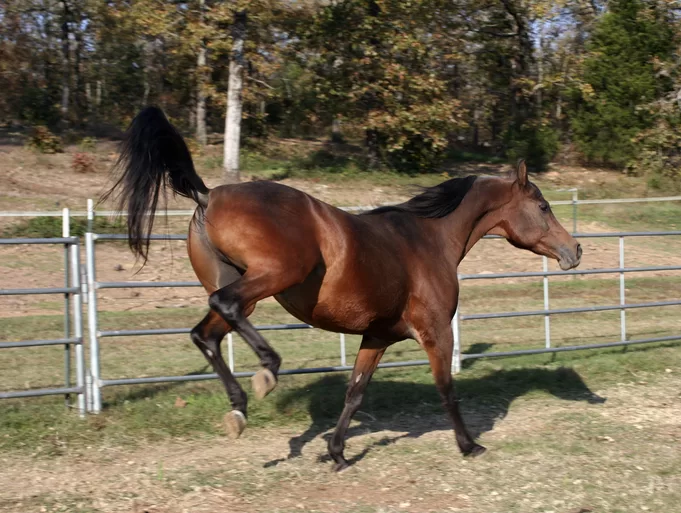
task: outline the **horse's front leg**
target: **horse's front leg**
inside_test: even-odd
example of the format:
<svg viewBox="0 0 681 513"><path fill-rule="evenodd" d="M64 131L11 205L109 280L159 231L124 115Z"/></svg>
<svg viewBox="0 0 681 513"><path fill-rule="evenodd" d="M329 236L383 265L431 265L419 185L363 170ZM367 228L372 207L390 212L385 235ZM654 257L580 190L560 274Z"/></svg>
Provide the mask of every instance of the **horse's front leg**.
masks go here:
<svg viewBox="0 0 681 513"><path fill-rule="evenodd" d="M449 322L440 322L416 331L418 335L418 340L427 353L437 389L440 395L443 404L453 422L457 443L464 456L476 456L484 453L486 449L474 441L467 429L460 413L459 402L455 389L451 372L453 349L453 336Z"/></svg>
<svg viewBox="0 0 681 513"><path fill-rule="evenodd" d="M344 456L345 437L347 429L352 418L359 408L362 402L364 392L385 351L389 344L365 335L358 352L346 394L345 405L333 434L328 443L328 450L331 457L335 462L334 471L341 471L348 467L348 463Z"/></svg>

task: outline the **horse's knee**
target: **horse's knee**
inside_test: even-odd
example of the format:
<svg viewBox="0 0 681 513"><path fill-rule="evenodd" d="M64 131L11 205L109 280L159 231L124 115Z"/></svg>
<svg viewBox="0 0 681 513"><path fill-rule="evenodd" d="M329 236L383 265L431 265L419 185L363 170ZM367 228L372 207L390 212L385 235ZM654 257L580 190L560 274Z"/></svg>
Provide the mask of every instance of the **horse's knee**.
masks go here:
<svg viewBox="0 0 681 513"><path fill-rule="evenodd" d="M193 343L210 358L217 354L219 342L205 336L203 326L201 323L193 328L190 333L190 337Z"/></svg>

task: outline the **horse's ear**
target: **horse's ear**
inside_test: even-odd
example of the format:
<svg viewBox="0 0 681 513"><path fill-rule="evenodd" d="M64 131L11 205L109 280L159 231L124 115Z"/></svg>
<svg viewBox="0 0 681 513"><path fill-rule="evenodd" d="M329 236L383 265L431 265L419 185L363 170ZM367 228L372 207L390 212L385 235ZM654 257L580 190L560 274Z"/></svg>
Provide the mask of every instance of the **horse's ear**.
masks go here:
<svg viewBox="0 0 681 513"><path fill-rule="evenodd" d="M516 180L521 187L526 187L528 179L527 174L527 170L524 159L519 159L516 170Z"/></svg>

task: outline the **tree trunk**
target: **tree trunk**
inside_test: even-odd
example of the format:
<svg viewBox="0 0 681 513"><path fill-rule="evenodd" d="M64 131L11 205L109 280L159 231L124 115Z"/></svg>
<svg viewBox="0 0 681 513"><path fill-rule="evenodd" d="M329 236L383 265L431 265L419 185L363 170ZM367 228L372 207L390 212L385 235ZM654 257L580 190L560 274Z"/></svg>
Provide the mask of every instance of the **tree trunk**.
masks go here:
<svg viewBox="0 0 681 513"><path fill-rule="evenodd" d="M205 146L207 142L206 129L206 94L205 90L206 76L205 65L206 67L206 42L202 39L199 47L197 59L197 63L196 106L196 127L195 136L196 140L201 146ZM204 18L205 0L199 0L200 18L201 23L203 24Z"/></svg>
<svg viewBox="0 0 681 513"><path fill-rule="evenodd" d="M82 64L81 57L83 39L81 30L76 22L76 27L73 33L72 50L73 73L72 75L73 79L72 94L75 119L79 126L82 122L84 113L83 96ZM77 18L80 19L80 14Z"/></svg>
<svg viewBox="0 0 681 513"><path fill-rule="evenodd" d="M370 169L374 169L379 167L381 162L380 143L379 138L379 132L374 129L367 129L365 132L365 143L367 148L369 161L368 163Z"/></svg>
<svg viewBox="0 0 681 513"><path fill-rule="evenodd" d="M202 46L199 50L197 61L197 89L196 96L197 100L196 107L196 132L195 136L197 141L200 145L205 146L207 142L206 135L206 100L205 85L206 79L205 75L206 57L206 49L202 42Z"/></svg>
<svg viewBox="0 0 681 513"><path fill-rule="evenodd" d="M343 139L341 127L341 120L337 118L332 119L331 136L331 141L335 143L342 143Z"/></svg>
<svg viewBox="0 0 681 513"><path fill-rule="evenodd" d="M69 24L70 12L66 3L62 1L62 17L61 30L62 34L61 38L62 46L62 87L61 110L62 125L66 128L69 124L69 106L71 93L70 89L71 77L70 46L70 31Z"/></svg>
<svg viewBox="0 0 681 513"><path fill-rule="evenodd" d="M149 104L149 99L151 91L150 76L154 72L153 65L154 67L153 56L153 45L151 41L144 40L142 44L143 60L143 91L141 108L146 108Z"/></svg>
<svg viewBox="0 0 681 513"><path fill-rule="evenodd" d="M536 93L536 99L537 115L541 118L543 110L542 108L543 100L543 96L544 66L544 33L546 24L542 20L540 27L538 38L537 51L537 69L538 77Z"/></svg>
<svg viewBox="0 0 681 513"><path fill-rule="evenodd" d="M239 158L240 136L242 109L243 74L245 65L244 46L247 18L246 11L235 12L232 30L232 50L230 60L228 89L225 126L224 149L224 183L236 183L240 182Z"/></svg>

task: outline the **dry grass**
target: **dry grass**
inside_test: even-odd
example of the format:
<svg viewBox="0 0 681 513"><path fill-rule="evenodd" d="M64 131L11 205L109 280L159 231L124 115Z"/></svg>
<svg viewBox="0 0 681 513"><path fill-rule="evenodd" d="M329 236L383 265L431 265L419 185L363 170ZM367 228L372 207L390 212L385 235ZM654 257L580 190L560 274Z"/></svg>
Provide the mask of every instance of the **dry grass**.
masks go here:
<svg viewBox="0 0 681 513"><path fill-rule="evenodd" d="M357 464L341 476L332 474L324 458L326 438L341 409L346 375L286 377L267 401L250 403L249 427L239 442L222 437L221 418L228 404L218 382L104 389L105 412L83 421L64 409L59 397L0 402L0 511L105 513L258 512L392 513L396 512L543 513L675 511L681 498L681 459L676 448L681 440L681 347L651 347L468 362L457 380L467 421L490 450L481 460L467 461L460 457L427 368L378 371L352 429L347 453ZM112 143L99 143L95 174L76 174L69 168L74 148L62 155L44 156L16 147L2 147L0 210L84 208L86 198L95 197L107 186L107 169L115 155ZM190 327L200 319L207 303L201 289L150 290L102 290L99 296L101 329L144 327ZM145 376L206 371L206 364L185 336L102 340L104 377ZM336 205L388 202L406 198L405 183L435 184L442 176L346 175L313 171L309 177L294 173L286 182ZM111 243L97 251L100 281L194 280L182 242L156 246L151 262L139 274L125 246ZM45 297L0 299L0 331L2 340L61 337L61 298ZM63 374L62 347L0 351L0 390L60 385ZM465 322L461 333L465 351L476 352L543 346L542 317ZM62 286L61 248L0 248L0 281L3 287ZM461 301L463 313L543 308L540 279L464 283ZM580 231L677 228L679 209L673 206L580 207ZM644 196L643 183L614 173L562 168L536 179L550 198L570 198L562 189L578 186L583 196ZM338 336L314 330L267 334L274 346L283 354L286 367L338 364ZM619 339L619 312L556 316L551 319L553 345L611 341ZM618 276L578 279L551 279L551 307L555 308L619 302ZM497 241L485 241L474 249L460 270L464 273L541 270L541 260ZM627 302L679 299L680 273L656 273L627 277ZM679 334L679 307L627 312L630 338ZM678 265L681 246L679 239L627 240L627 265ZM618 266L617 240L585 239L584 268ZM220 181L216 147L195 158L201 174L212 187ZM262 302L253 318L258 323L293 321L272 302ZM415 343L403 342L387 353L385 361L425 357ZM238 370L257 368L254 355L237 338L236 358ZM254 163L252 175L266 176L281 169L271 158ZM184 232L187 219L172 219L169 231ZM556 214L569 227L571 208L559 207ZM357 337L348 337L349 361L357 348ZM188 401L184 408L174 407L177 395ZM498 172L498 167L483 166L485 172Z"/></svg>
<svg viewBox="0 0 681 513"><path fill-rule="evenodd" d="M347 451L358 463L341 475L332 474L324 458L326 425L319 428L317 436L303 445L301 455L289 460L290 443L296 444L299 427L249 429L236 443L220 437L180 438L138 446L74 446L57 458L42 458L9 451L0 456L4 469L0 482L0 511L139 512L167 513L228 511L233 512L285 512L304 511L332 513L454 512L471 513L515 512L602 512L675 511L681 488L681 457L676 449L681 438L681 399L678 392L681 381L676 372L662 374L644 384L624 377L622 382L596 390L605 402L564 401L540 395L514 401L504 418L496 418L494 409L482 407L469 397L464 404L471 428L476 432L490 422L495 426L481 437L490 450L483 458L471 461L461 458L443 415L410 416L406 407L396 419L358 414Z"/></svg>

